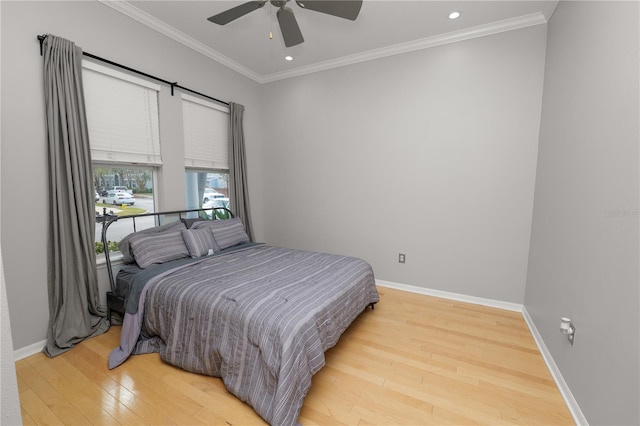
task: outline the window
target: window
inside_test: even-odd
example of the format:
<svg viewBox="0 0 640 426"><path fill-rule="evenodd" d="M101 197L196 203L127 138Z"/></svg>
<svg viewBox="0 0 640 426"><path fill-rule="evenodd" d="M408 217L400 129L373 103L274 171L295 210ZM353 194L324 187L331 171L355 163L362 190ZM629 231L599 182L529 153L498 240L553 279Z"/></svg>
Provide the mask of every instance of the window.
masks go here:
<svg viewBox="0 0 640 426"><path fill-rule="evenodd" d="M96 214L101 214L105 211L120 215L140 214L154 211L154 168L162 165L159 132L158 94L160 86L139 78L87 61L83 61L83 77L88 128L93 166L93 176L96 195ZM118 251L117 242L133 230L130 221L113 223L109 228L108 235L110 251ZM96 223L96 253L102 253L104 249L102 242L102 223ZM136 223L136 230L154 226L153 220L149 218L149 224Z"/></svg>
<svg viewBox="0 0 640 426"><path fill-rule="evenodd" d="M229 109L190 95L182 94L184 128L185 160L186 173L185 180L185 190L187 202L187 208L229 207L229 200L228 182L229 158L228 148L229 122Z"/></svg>
<svg viewBox="0 0 640 426"><path fill-rule="evenodd" d="M187 196L187 208L190 209L194 208L229 207L228 171L218 172L212 172L191 170L187 170L185 180L185 189Z"/></svg>
<svg viewBox="0 0 640 426"><path fill-rule="evenodd" d="M105 212L120 215L126 215L150 213L155 211L154 189L154 169L150 167L129 167L93 164L93 174L96 202L96 213L101 215ZM112 242L110 246L110 251L119 251L117 244L123 237L134 231L130 221L112 223L108 230L108 240ZM95 233L96 253L99 254L104 252L102 240L102 223L96 223ZM136 230L154 226L153 219L149 218L147 222L136 221Z"/></svg>

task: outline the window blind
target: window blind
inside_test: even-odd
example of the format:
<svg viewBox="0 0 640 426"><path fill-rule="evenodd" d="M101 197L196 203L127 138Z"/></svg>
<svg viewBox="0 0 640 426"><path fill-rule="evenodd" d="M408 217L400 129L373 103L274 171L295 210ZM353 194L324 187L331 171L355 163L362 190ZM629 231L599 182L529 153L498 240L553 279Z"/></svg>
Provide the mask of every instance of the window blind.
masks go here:
<svg viewBox="0 0 640 426"><path fill-rule="evenodd" d="M92 161L106 163L121 163L155 165L162 165L159 130L158 95L160 86L139 78L87 61L83 61L83 78L88 127L91 149Z"/></svg>
<svg viewBox="0 0 640 426"><path fill-rule="evenodd" d="M229 112L228 108L219 106L213 103L186 94L182 94L184 136L185 166L189 168L220 170L229 170L228 142Z"/></svg>

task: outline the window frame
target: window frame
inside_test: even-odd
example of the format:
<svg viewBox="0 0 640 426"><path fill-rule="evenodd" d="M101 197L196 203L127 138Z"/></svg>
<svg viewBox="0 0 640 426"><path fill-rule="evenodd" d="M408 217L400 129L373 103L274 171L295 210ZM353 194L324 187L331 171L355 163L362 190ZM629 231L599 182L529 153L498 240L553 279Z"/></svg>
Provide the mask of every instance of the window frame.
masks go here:
<svg viewBox="0 0 640 426"><path fill-rule="evenodd" d="M95 179L95 169L100 168L108 169L143 170L147 171L151 174L152 198L151 211L156 213L159 203L158 177L162 164L162 149L160 129L160 98L161 86L148 81L87 60L82 60L83 71L87 70L113 78L137 85L156 92L152 98L156 104L150 110L146 110L141 115L147 116L149 111L158 116L149 116L150 122L155 128L150 128L149 139L145 139L147 154L151 146L151 157L147 156L147 161L136 161L132 158L128 161L124 161L130 154L120 150L121 155L114 151L113 162L109 158L110 151L105 160L105 155L93 155L97 149L95 145L91 147L92 151L92 179L94 186L94 191L99 191ZM95 221L95 243L102 242L102 225ZM104 253L96 254L96 265L102 265L106 262ZM119 251L112 254L112 260L118 260L121 256ZM97 215L103 214L105 207L95 209ZM99 192L99 199L93 203L102 202L103 198ZM106 205L106 212L112 211L112 207ZM87 112L87 123L90 127L89 112ZM135 190L130 181L127 188ZM85 103L87 103L87 93L85 85ZM105 183L106 189L115 185L109 185ZM127 126L125 121L122 126ZM120 186L125 182L119 182ZM119 235L119 239L124 237ZM103 247L103 250L109 249Z"/></svg>

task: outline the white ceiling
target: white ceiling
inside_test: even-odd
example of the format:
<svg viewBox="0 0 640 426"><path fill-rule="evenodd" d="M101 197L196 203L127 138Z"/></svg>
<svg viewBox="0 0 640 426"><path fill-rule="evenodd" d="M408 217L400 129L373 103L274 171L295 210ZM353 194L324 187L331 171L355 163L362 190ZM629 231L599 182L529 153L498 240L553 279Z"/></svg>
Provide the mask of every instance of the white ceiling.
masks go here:
<svg viewBox="0 0 640 426"><path fill-rule="evenodd" d="M105 4L182 43L260 83L267 82L372 59L547 22L558 2L549 0L526 1L520 0L483 1L365 0L358 18L351 21L304 9L291 1L289 6L293 11L306 41L302 44L288 48L284 46L275 14L277 9L269 4L223 26L209 22L207 18L244 2L240 1L166 1L116 1L100 0ZM461 17L456 20L447 19L451 11L461 11ZM294 56L294 60L290 62L283 60L286 55ZM274 39L268 39L271 31Z"/></svg>

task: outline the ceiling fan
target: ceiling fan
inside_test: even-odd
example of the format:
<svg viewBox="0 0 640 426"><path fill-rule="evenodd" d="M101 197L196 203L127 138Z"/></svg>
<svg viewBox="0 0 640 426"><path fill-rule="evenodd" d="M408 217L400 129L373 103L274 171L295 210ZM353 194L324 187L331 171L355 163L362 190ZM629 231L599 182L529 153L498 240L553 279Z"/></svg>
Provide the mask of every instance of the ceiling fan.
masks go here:
<svg viewBox="0 0 640 426"><path fill-rule="evenodd" d="M297 5L306 9L323 13L334 16L351 20L355 20L359 14L362 4L362 0L296 0ZM278 8L277 17L284 41L286 47L290 47L305 42L293 12L286 4L291 0L270 0L271 4ZM224 25L264 6L268 0L263 1L250 1L242 4L210 17L206 19L212 22L220 25Z"/></svg>

